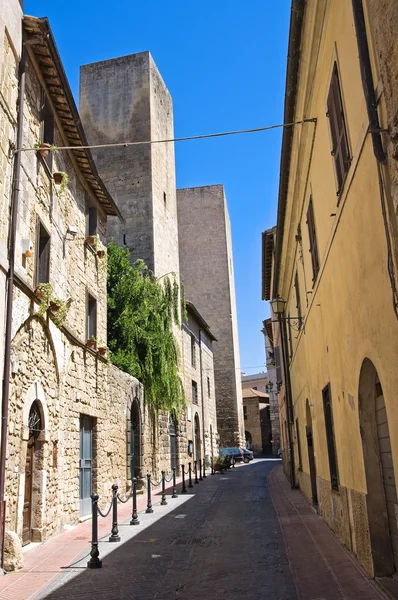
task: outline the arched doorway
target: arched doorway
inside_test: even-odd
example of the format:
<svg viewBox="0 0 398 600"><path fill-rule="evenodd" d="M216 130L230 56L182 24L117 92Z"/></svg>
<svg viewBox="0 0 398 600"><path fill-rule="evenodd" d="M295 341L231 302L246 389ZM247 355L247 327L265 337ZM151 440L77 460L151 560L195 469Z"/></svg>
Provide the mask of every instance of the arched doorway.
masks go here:
<svg viewBox="0 0 398 600"><path fill-rule="evenodd" d="M366 499L373 564L375 576L382 576L391 575L398 567L398 552L397 521L395 510L397 503L397 495L390 439L388 419L382 386L375 368L373 364L369 359L365 359L361 368L359 384L359 416L367 489Z"/></svg>
<svg viewBox="0 0 398 600"><path fill-rule="evenodd" d="M306 401L306 431L307 445L309 466L311 487L312 503L316 506L318 503L317 493L316 474L316 467L314 447L313 439L312 422L312 417L308 399Z"/></svg>
<svg viewBox="0 0 398 600"><path fill-rule="evenodd" d="M40 452L42 444L38 441L43 428L41 412L39 403L36 399L31 406L28 419L28 425L29 431L26 454L25 465L25 480L24 493L23 516L22 541L22 545L28 545L32 540L32 529L39 524L33 522L34 518L33 506L37 505L37 500L34 496L34 487L36 483L37 475L37 470L41 459Z"/></svg>
<svg viewBox="0 0 398 600"><path fill-rule="evenodd" d="M200 460L201 458L201 446L200 427L200 423L198 413L195 414L194 425L194 459L196 460Z"/></svg>
<svg viewBox="0 0 398 600"><path fill-rule="evenodd" d="M170 416L169 426L170 446L170 467L172 471L173 468L177 468L177 446L176 442L177 432L177 425L175 420Z"/></svg>
<svg viewBox="0 0 398 600"><path fill-rule="evenodd" d="M251 449L252 447L252 435L249 431L245 431L245 435L246 447L247 449Z"/></svg>
<svg viewBox="0 0 398 600"><path fill-rule="evenodd" d="M141 428L140 407L137 398L135 398L131 406L130 421L130 475L131 479L141 477Z"/></svg>

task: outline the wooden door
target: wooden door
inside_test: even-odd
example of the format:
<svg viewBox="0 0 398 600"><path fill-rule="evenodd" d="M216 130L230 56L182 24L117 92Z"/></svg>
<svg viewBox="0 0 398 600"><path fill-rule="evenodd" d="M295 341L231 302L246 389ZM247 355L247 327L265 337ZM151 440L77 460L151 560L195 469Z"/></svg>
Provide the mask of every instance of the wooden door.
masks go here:
<svg viewBox="0 0 398 600"><path fill-rule="evenodd" d="M32 500L33 479L34 463L34 459L35 439L33 433L31 432L31 434L28 441L25 466L25 484L24 495L23 518L22 544L27 546L31 541L31 522Z"/></svg>

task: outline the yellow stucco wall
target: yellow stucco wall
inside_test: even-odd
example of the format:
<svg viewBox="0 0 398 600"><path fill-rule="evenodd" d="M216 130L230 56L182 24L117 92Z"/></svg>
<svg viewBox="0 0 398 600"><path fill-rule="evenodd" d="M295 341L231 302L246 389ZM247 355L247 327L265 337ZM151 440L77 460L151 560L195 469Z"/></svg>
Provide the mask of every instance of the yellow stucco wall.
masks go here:
<svg viewBox="0 0 398 600"><path fill-rule="evenodd" d="M396 399L398 387L398 324L393 308L392 295L387 268L387 245L382 213L377 167L370 136L367 132L368 120L362 85L351 2L340 0L309 0L305 13L299 83L295 119L314 117L318 122L296 127L294 132L280 276L279 295L288 300L287 314L297 314L294 278L297 270L304 324L300 332L292 331L293 351L290 368L295 418L299 419L303 472L298 478L303 482L303 491L309 496L308 473L309 469L306 445L306 402L308 398L312 417L317 473L319 479L330 483L330 477L322 397L322 389L330 382L340 485L365 495L367 491L358 412L358 389L361 366L365 358L372 360L380 379L386 404L396 480L398 482L398 403ZM340 198L336 194L336 184L326 103L334 61L337 60L352 162ZM312 196L319 255L320 270L313 288L311 260L306 212ZM371 45L374 83L378 93L381 127L385 126L384 101L374 51ZM339 519L333 503L340 501L330 493L324 502L334 506L324 506L325 517L331 525ZM355 522L347 525L351 530L351 541L346 543L356 551ZM355 521L348 495L346 510L348 520ZM299 244L295 239L299 223L303 240ZM365 559L361 561L371 570Z"/></svg>

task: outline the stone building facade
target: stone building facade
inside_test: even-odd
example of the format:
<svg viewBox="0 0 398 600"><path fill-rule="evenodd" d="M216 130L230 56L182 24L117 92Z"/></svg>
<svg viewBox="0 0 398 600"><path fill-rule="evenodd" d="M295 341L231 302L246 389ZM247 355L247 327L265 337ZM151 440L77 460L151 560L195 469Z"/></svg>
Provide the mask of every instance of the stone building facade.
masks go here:
<svg viewBox="0 0 398 600"><path fill-rule="evenodd" d="M177 190L180 266L187 295L193 302L205 319L211 324L212 330L218 341L214 349L215 378L218 428L221 446L244 445L243 415L236 304L233 264L231 229L223 185L214 185L201 187L181 189Z"/></svg>
<svg viewBox="0 0 398 600"><path fill-rule="evenodd" d="M122 493L130 488L132 474L137 476L148 469L156 475L164 465L170 473L170 444L168 436L153 461L153 436L157 439L153 416L145 405L142 384L111 366L98 348L106 346L106 258L105 247L107 217L118 215L118 209L99 177L89 150L61 150L45 155L33 149L37 140L58 146L83 145L87 143L47 19L24 17L16 11L18 19L14 29L8 25L3 36L0 94L1 150L0 237L4 255L8 244L12 175L17 124L18 64L21 54L22 27L26 38L35 42L27 44L23 121L23 148L19 187L12 324L11 373L5 481L6 529L17 534L22 544L40 541L91 513L90 494L94 491L109 499L111 484L118 483ZM51 295L52 305L39 296L38 284L44 284ZM62 187L55 184L55 172L68 174L68 181ZM3 272L8 270L7 260L1 259ZM89 341L93 335L97 345ZM19 34L11 39L13 30Z"/></svg>
<svg viewBox="0 0 398 600"><path fill-rule="evenodd" d="M268 388L267 392L269 396L269 406L272 435L272 451L274 455L278 455L278 452L281 446L280 433L281 426L280 424L278 400L278 381L280 380L275 358L275 351L273 339L273 329L271 319L263 320L263 327L262 332L264 336L265 351L268 380Z"/></svg>
<svg viewBox="0 0 398 600"><path fill-rule="evenodd" d="M218 439L215 388L214 373L213 342L217 342L208 325L191 302L186 302L188 319L183 325L183 346L184 382L187 401L187 439L189 448L193 450L189 452L190 459L197 460L205 459L209 467L211 458L218 455Z"/></svg>
<svg viewBox="0 0 398 600"><path fill-rule="evenodd" d="M268 394L252 388L244 387L242 391L244 419L246 447L251 450L256 454L264 452L268 453L271 448L270 438L271 432L271 422L269 416L269 411Z"/></svg>
<svg viewBox="0 0 398 600"><path fill-rule="evenodd" d="M276 235L273 243L266 244L267 263L272 267L263 272L266 282L264 300L278 299L279 316L273 312L275 347L283 348L284 371L279 396L284 443L290 447L286 469L291 471L292 486L298 484L320 514L371 575L380 577L394 574L398 566L397 492L398 438L397 375L398 327L396 231L394 133L396 113L396 2L335 2L294 0L290 30L284 123L292 123L306 116L314 120L300 127L284 128Z"/></svg>

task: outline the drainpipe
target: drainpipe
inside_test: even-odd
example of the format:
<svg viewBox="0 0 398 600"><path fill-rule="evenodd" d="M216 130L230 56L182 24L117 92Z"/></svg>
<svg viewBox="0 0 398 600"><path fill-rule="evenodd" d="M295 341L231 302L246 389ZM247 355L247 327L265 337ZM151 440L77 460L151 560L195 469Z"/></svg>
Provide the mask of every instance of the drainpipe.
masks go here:
<svg viewBox="0 0 398 600"><path fill-rule="evenodd" d="M202 357L202 339L201 335L202 333L202 329L199 329L199 348L200 366L200 370L201 392L202 414L202 420L203 442L203 457L206 462L206 457L205 436L205 420L204 399L203 376L203 371L202 364L203 366Z"/></svg>
<svg viewBox="0 0 398 600"><path fill-rule="evenodd" d="M278 318L281 337L281 344L284 373L287 409L288 439L290 458L290 467L291 487L296 489L295 470L294 451L292 437L291 428L294 423L290 374L288 362L287 346L286 339L287 341L286 319L282 318L278 312Z"/></svg>
<svg viewBox="0 0 398 600"><path fill-rule="evenodd" d="M17 130L17 151L15 155L11 202L12 202L8 252L9 268L7 276L6 309L5 344L4 364L2 394L2 409L0 457L0 506L1 514L0 523L1 567L3 567L4 557L5 513L4 497L7 441L9 400L10 382L10 366L12 323L13 295L15 263L15 253L17 221L20 187L20 178L22 154L19 150L22 146L23 130L23 118L25 87L26 45L23 41L21 59L19 65L19 84Z"/></svg>
<svg viewBox="0 0 398 600"><path fill-rule="evenodd" d="M356 32L360 66L363 89L366 103L374 154L379 163L384 163L388 159L384 151L380 134L381 132L377 109L377 104L372 73L365 19L362 0L352 0L352 5Z"/></svg>

